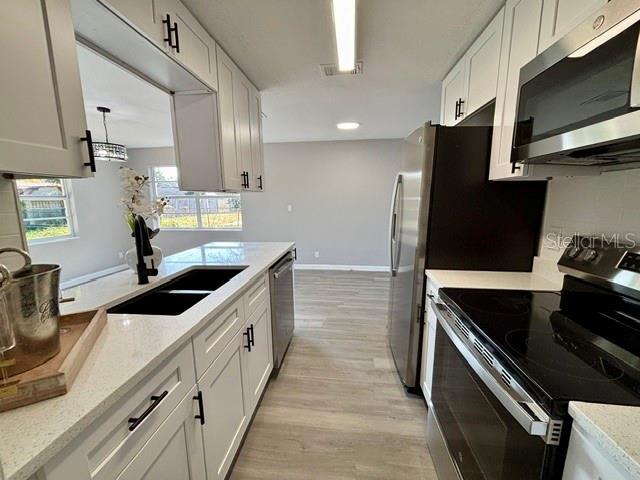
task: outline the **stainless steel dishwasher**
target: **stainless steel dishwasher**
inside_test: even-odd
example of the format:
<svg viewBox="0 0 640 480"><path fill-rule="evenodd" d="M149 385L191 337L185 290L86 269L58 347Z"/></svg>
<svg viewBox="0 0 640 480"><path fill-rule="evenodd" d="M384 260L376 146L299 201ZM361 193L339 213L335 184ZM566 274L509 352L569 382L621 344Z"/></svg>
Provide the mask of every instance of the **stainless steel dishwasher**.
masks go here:
<svg viewBox="0 0 640 480"><path fill-rule="evenodd" d="M294 327L294 286L293 271L294 257L293 252L289 252L274 266L270 269L271 295L271 311L273 338L274 369L276 372L279 370L293 335Z"/></svg>

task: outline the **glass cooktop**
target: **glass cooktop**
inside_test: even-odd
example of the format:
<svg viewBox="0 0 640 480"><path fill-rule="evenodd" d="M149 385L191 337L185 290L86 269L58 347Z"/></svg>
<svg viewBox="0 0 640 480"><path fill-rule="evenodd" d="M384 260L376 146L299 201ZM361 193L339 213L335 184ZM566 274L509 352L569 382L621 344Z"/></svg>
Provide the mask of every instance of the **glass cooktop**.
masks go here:
<svg viewBox="0 0 640 480"><path fill-rule="evenodd" d="M640 303L609 291L567 276L563 291L558 293L504 290L458 289L445 288L440 290L441 299L469 325L488 341L495 354L506 362L505 366L532 388L534 394L551 410L557 402L565 402L570 400L631 405L640 405Z"/></svg>

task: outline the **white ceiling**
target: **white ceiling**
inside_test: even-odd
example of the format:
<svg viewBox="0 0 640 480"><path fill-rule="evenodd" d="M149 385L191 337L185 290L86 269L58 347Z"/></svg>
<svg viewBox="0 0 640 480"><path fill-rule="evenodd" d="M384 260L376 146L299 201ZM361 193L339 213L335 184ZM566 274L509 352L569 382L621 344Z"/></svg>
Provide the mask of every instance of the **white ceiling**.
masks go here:
<svg viewBox="0 0 640 480"><path fill-rule="evenodd" d="M364 75L357 77L321 78L319 64L336 62L330 0L183 0L193 13L263 92L264 141L272 142L403 137L422 122L439 119L440 81L501 6L503 0L359 0L358 21L357 58L364 61ZM342 121L356 121L363 124L357 131L337 131L335 124Z"/></svg>
<svg viewBox="0 0 640 480"><path fill-rule="evenodd" d="M96 110L97 105L111 108L112 112L107 115L107 123L110 141L122 144L130 148L172 146L173 142L169 96L167 94L86 48L78 45L78 56L88 127L92 132L94 141L104 141L104 128L102 122L102 114Z"/></svg>

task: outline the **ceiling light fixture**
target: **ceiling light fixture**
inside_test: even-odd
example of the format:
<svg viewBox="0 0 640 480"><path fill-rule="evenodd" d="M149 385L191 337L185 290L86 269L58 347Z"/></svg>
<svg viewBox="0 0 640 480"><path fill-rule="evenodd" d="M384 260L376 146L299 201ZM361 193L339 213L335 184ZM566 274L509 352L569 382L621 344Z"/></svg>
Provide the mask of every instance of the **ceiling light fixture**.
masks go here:
<svg viewBox="0 0 640 480"><path fill-rule="evenodd" d="M97 110L102 113L104 129L105 129L105 142L93 142L94 154L95 158L99 160L122 162L126 162L128 158L126 147L122 145L109 142L106 118L106 114L111 112L110 108L98 106Z"/></svg>
<svg viewBox="0 0 640 480"><path fill-rule="evenodd" d="M354 130L360 127L360 123L356 122L342 122L337 124L336 123L337 128L341 130Z"/></svg>
<svg viewBox="0 0 640 480"><path fill-rule="evenodd" d="M338 69L343 72L354 70L355 66L356 14L356 0L332 0L332 8L338 59Z"/></svg>

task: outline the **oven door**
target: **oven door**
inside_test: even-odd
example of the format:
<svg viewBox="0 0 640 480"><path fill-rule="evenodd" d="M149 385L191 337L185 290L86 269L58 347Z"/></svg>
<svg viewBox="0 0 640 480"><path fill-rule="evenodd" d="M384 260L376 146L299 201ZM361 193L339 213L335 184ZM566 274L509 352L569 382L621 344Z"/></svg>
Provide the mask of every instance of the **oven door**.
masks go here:
<svg viewBox="0 0 640 480"><path fill-rule="evenodd" d="M608 4L560 41L553 45L521 70L517 116L514 142L515 154L513 160L528 163L547 163L579 165L601 165L640 160L640 53L638 48L640 29L640 16L637 1L622 0Z"/></svg>
<svg viewBox="0 0 640 480"><path fill-rule="evenodd" d="M481 363L483 358L465 344L465 340L455 332L455 321L446 321L445 314L451 320L452 314L442 304L435 304L438 320L436 339L431 407L435 420L430 427L437 426L459 477L465 480L538 480L544 478L560 478L562 466L556 474L549 471L548 460L555 457L553 450L555 446L547 445L540 434L548 428L548 424L530 413L523 407L524 403L504 398L505 388L498 392L496 385L489 381L490 374ZM434 457L439 476L451 479L451 463ZM438 448L442 442L433 441L434 448ZM515 405L510 405L505 401L512 401ZM434 437L431 431L429 437Z"/></svg>

